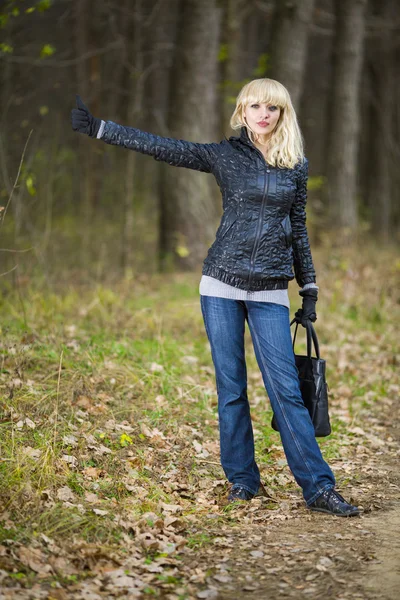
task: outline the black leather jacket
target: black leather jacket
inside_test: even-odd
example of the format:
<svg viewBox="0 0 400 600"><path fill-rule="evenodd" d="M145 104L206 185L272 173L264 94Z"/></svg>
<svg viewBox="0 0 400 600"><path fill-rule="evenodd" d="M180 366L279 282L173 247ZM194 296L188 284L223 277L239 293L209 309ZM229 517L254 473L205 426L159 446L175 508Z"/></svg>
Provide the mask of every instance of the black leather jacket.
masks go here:
<svg viewBox="0 0 400 600"><path fill-rule="evenodd" d="M297 163L293 169L270 166L248 137L247 128L243 126L239 137L233 136L218 143L198 143L158 136L132 127L123 126L108 120L102 124L98 136L107 143L122 146L151 156L155 159L170 164L213 174L221 190L223 203L223 214L213 242L204 261L202 273L244 290L253 291L289 288L287 283L295 277L300 287L310 282L317 282L306 226L306 212L308 168L308 159Z"/></svg>

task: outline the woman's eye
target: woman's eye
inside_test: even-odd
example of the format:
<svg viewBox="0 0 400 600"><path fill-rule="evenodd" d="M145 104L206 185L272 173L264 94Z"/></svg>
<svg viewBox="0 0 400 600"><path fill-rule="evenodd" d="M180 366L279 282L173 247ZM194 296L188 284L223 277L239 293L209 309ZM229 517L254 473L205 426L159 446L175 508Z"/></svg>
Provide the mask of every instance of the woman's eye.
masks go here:
<svg viewBox="0 0 400 600"><path fill-rule="evenodd" d="M274 105L269 106L268 108L273 110L277 110L278 107ZM251 105L251 108L255 108L259 107L259 104L255 104Z"/></svg>

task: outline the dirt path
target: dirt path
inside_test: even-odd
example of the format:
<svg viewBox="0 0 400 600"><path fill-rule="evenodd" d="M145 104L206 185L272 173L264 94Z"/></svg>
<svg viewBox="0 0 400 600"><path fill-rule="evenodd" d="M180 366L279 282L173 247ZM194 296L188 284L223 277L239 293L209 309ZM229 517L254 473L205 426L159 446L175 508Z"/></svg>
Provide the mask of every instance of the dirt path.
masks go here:
<svg viewBox="0 0 400 600"><path fill-rule="evenodd" d="M234 515L243 517L240 526L210 527L206 532L214 538L214 546L195 556L191 566L198 574L207 573L203 581L194 581L198 592L193 597L209 599L232 600L241 597L257 600L280 597L285 598L380 600L397 600L400 596L400 477L396 447L399 436L397 430L392 428L389 438L395 441L392 451L380 450L369 460L370 468L360 477L355 477L354 487L346 486L346 497L358 503L362 500L364 511L361 516L349 519L309 512L305 507L300 495L291 497L277 510L272 510L269 499L254 499L251 503L234 508ZM333 461L332 466L340 477L340 463ZM210 513L210 522L215 517Z"/></svg>
<svg viewBox="0 0 400 600"><path fill-rule="evenodd" d="M376 535L376 553L377 561L370 564L366 570L360 583L363 589L370 594L371 598L386 600L393 600L399 598L400 592L400 492L398 495L399 500L395 503L392 510L375 516L370 518L368 523L370 530Z"/></svg>
<svg viewBox="0 0 400 600"><path fill-rule="evenodd" d="M380 470L382 479L375 481L377 489L381 488L381 509L376 505L372 493L362 517L349 519L332 517L322 514L310 513L300 505L301 501L295 502L285 511L269 516L262 510L263 500L255 500L251 509L239 508L234 511L242 511L244 524L240 527L220 529L211 527L207 533L215 536L213 551L208 550L196 560L198 570L209 573L205 580L208 586L197 594L197 598L217 598L221 600L231 600L240 596L257 599L274 597L303 598L344 598L395 600L399 597L400 581L400 479L394 469ZM298 516L292 517L294 509Z"/></svg>

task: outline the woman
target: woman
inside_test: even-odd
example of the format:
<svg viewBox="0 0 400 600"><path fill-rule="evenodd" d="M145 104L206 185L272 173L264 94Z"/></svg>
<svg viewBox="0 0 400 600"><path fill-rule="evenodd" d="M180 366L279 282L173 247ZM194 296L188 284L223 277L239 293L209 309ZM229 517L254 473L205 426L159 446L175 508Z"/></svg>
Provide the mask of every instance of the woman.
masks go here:
<svg viewBox="0 0 400 600"><path fill-rule="evenodd" d="M240 135L214 143L203 144L163 137L93 117L79 98L71 116L73 129L106 142L150 155L173 166L180 166L214 174L222 193L224 212L214 240L204 261L199 291L202 314L215 368L218 403L221 464L228 479L232 484L227 501L249 500L263 492L259 470L255 458L253 433L248 400L244 339L246 320L250 330L257 360L279 429L288 465L301 489L308 509L340 516L359 515L359 509L346 502L335 489L335 477L321 454L310 417L301 396L290 331L288 282L296 277L303 300L302 308L295 313L296 320L305 327L307 320L315 321L318 289L306 227L308 160L304 157L302 137L288 90L277 81L265 78L248 82L239 93L230 124L233 129L240 129Z"/></svg>

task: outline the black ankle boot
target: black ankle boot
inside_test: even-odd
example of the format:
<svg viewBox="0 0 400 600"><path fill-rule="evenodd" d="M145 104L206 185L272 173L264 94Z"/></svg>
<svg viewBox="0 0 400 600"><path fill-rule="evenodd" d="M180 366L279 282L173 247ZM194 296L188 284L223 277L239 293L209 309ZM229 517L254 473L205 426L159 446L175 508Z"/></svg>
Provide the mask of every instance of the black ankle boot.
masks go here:
<svg viewBox="0 0 400 600"><path fill-rule="evenodd" d="M228 501L231 502L238 500L251 500L255 495L243 487L239 485L236 486L231 488L231 489L228 496Z"/></svg>
<svg viewBox="0 0 400 600"><path fill-rule="evenodd" d="M307 507L311 510L332 514L338 516L352 516L359 515L360 511L357 507L347 503L343 497L333 488L326 490L312 503Z"/></svg>

